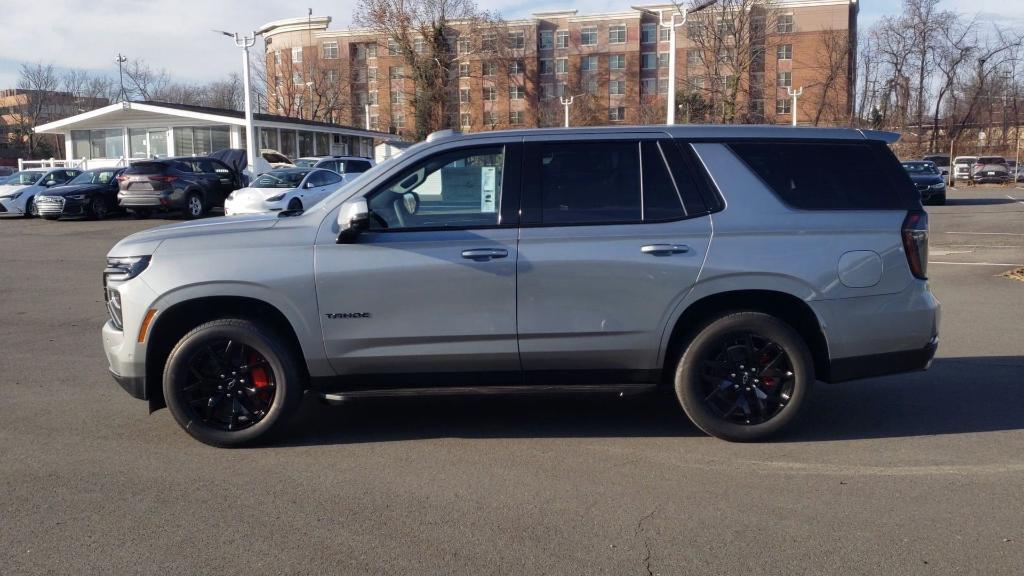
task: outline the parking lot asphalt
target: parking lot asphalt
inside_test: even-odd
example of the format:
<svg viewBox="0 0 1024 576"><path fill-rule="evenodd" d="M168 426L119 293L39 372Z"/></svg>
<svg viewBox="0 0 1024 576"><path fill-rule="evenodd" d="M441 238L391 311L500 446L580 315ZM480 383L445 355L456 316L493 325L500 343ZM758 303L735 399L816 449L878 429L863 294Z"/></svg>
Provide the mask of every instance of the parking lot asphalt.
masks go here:
<svg viewBox="0 0 1024 576"><path fill-rule="evenodd" d="M949 205L931 208L931 283L944 308L939 357L928 372L833 385L818 384L799 429L769 444L731 444L703 436L667 398L517 399L363 401L335 408L308 401L282 444L230 452L201 445L182 432L165 409L148 416L145 404L127 396L108 376L98 333L105 316L99 280L105 252L121 237L161 221L54 222L0 218L0 489L0 574L700 574L1021 574L1024 554L1024 283L1001 275L1024 261L1024 190L992 187L951 190Z"/></svg>

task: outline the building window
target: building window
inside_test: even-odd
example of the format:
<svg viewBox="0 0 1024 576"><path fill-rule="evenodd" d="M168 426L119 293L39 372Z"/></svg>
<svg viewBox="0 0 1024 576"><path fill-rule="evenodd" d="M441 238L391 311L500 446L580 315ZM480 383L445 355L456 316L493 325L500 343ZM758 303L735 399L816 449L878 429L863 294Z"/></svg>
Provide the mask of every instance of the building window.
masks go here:
<svg viewBox="0 0 1024 576"><path fill-rule="evenodd" d="M645 23L641 25L641 43L646 44L655 43L657 40L657 24L651 23Z"/></svg>
<svg viewBox="0 0 1024 576"><path fill-rule="evenodd" d="M459 39L457 43L457 50L459 54L468 54L471 50L471 42L467 39Z"/></svg>
<svg viewBox="0 0 1024 576"><path fill-rule="evenodd" d="M355 92L356 101L356 105L362 107L360 106L365 106L368 102L368 94L365 92Z"/></svg>
<svg viewBox="0 0 1024 576"><path fill-rule="evenodd" d="M497 70L497 65L492 61L485 61L482 67L482 71L484 76L494 76Z"/></svg>
<svg viewBox="0 0 1024 576"><path fill-rule="evenodd" d="M777 60L791 60L793 55L792 44L782 44L777 47Z"/></svg>
<svg viewBox="0 0 1024 576"><path fill-rule="evenodd" d="M659 78L658 81L658 94L667 94L668 90L668 80L665 78Z"/></svg>
<svg viewBox="0 0 1024 576"><path fill-rule="evenodd" d="M776 28L778 33L789 33L793 32L794 28L794 22L792 14L778 16Z"/></svg>
<svg viewBox="0 0 1024 576"><path fill-rule="evenodd" d="M588 56L581 57L580 67L581 71L586 72L593 72L598 70L598 57L595 55Z"/></svg>
<svg viewBox="0 0 1024 576"><path fill-rule="evenodd" d="M764 117L764 99L753 99L750 104L750 111L752 115L759 117Z"/></svg>
<svg viewBox="0 0 1024 576"><path fill-rule="evenodd" d="M460 114L460 126L463 128L470 128L472 124L471 119L472 119L471 114L467 113Z"/></svg>
<svg viewBox="0 0 1024 576"><path fill-rule="evenodd" d="M540 84L540 98L545 100L550 99L554 97L554 86L551 84Z"/></svg>
<svg viewBox="0 0 1024 576"><path fill-rule="evenodd" d="M598 95L599 89L599 82L595 79L591 78L591 79L586 80L585 84L584 89L586 93L594 96Z"/></svg>
<svg viewBox="0 0 1024 576"><path fill-rule="evenodd" d="M626 25L614 25L609 27L609 43L626 43L627 34Z"/></svg>
<svg viewBox="0 0 1024 576"><path fill-rule="evenodd" d="M508 69L508 73L511 75L522 74L524 71L524 65L522 60L514 60L509 63Z"/></svg>
<svg viewBox="0 0 1024 576"><path fill-rule="evenodd" d="M556 74L566 74L568 71L568 58L559 58L555 60L555 70Z"/></svg>
<svg viewBox="0 0 1024 576"><path fill-rule="evenodd" d="M369 119L370 130L379 130L379 115L371 115Z"/></svg>
<svg viewBox="0 0 1024 576"><path fill-rule="evenodd" d="M625 95L625 81L621 80L612 80L608 82L609 92L610 95Z"/></svg>
<svg viewBox="0 0 1024 576"><path fill-rule="evenodd" d="M279 50L275 50L274 53L274 61L276 65L281 65L282 62L281 57L281 51Z"/></svg>
<svg viewBox="0 0 1024 576"><path fill-rule="evenodd" d="M521 100L525 98L525 91L523 86L515 85L509 85L509 96L510 100Z"/></svg>
<svg viewBox="0 0 1024 576"><path fill-rule="evenodd" d="M559 30L555 32L555 47L560 49L569 48L569 32L564 30Z"/></svg>
<svg viewBox="0 0 1024 576"><path fill-rule="evenodd" d="M788 97L783 99L777 99L776 104L776 114L790 114L792 110L791 107L791 101Z"/></svg>
<svg viewBox="0 0 1024 576"><path fill-rule="evenodd" d="M539 73L543 75L554 74L555 70L555 61L552 59L540 59L539 64Z"/></svg>
<svg viewBox="0 0 1024 576"><path fill-rule="evenodd" d="M404 78L404 66L390 66L389 69L389 79L400 79Z"/></svg>
<svg viewBox="0 0 1024 576"><path fill-rule="evenodd" d="M697 49L691 49L686 51L686 62L688 66L698 66L701 62L701 51Z"/></svg>
<svg viewBox="0 0 1024 576"><path fill-rule="evenodd" d="M553 48L554 41L553 37L554 35L553 31L549 30L543 30L539 32L539 49L549 49Z"/></svg>
<svg viewBox="0 0 1024 576"><path fill-rule="evenodd" d="M377 67L371 67L367 69L367 78L368 82L377 82Z"/></svg>
<svg viewBox="0 0 1024 576"><path fill-rule="evenodd" d="M641 54L641 70L652 70L657 68L658 62L658 55L653 52L650 52Z"/></svg>
<svg viewBox="0 0 1024 576"><path fill-rule="evenodd" d="M389 38L387 42L387 50L389 56L397 56L399 53L399 48L397 42L393 39Z"/></svg>
<svg viewBox="0 0 1024 576"><path fill-rule="evenodd" d="M377 58L377 43L369 43L365 45L366 53L366 58Z"/></svg>
<svg viewBox="0 0 1024 576"><path fill-rule="evenodd" d="M705 78L702 76L691 76L687 81L687 85L690 91L700 91L704 90L705 86Z"/></svg>
<svg viewBox="0 0 1024 576"><path fill-rule="evenodd" d="M333 69L326 72L326 78L327 82L332 83L336 83L338 80L338 71ZM358 70L361 76L365 74L365 70Z"/></svg>
<svg viewBox="0 0 1024 576"><path fill-rule="evenodd" d="M625 107L619 106L617 107L610 107L609 110L609 117L608 115L610 121L621 121L625 120Z"/></svg>
<svg viewBox="0 0 1024 576"><path fill-rule="evenodd" d="M493 86L484 86L482 89L482 96L484 101L493 101L497 100L497 89Z"/></svg>
<svg viewBox="0 0 1024 576"><path fill-rule="evenodd" d="M303 85L303 76L301 70L293 70L293 76L292 80L294 85Z"/></svg>
<svg viewBox="0 0 1024 576"><path fill-rule="evenodd" d="M524 116L522 111L511 111L509 114L509 124L515 126L522 125Z"/></svg>
<svg viewBox="0 0 1024 576"><path fill-rule="evenodd" d="M470 77L470 67L469 63L459 63L459 77Z"/></svg>
<svg viewBox="0 0 1024 576"><path fill-rule="evenodd" d="M301 47L295 47L291 49L292 51L292 63L303 63L303 52Z"/></svg>
<svg viewBox="0 0 1024 576"><path fill-rule="evenodd" d="M525 49L525 35L524 31L519 31L513 31L508 33L508 44L510 49Z"/></svg>
<svg viewBox="0 0 1024 576"><path fill-rule="evenodd" d="M721 48L718 53L718 61L722 64L732 64L735 60L735 50L731 48Z"/></svg>
<svg viewBox="0 0 1024 576"><path fill-rule="evenodd" d="M373 105L378 105L378 92L375 90L368 93L368 104Z"/></svg>
<svg viewBox="0 0 1024 576"><path fill-rule="evenodd" d="M703 22L694 18L693 20L688 20L686 24L687 37L694 39L701 38L703 34Z"/></svg>
<svg viewBox="0 0 1024 576"><path fill-rule="evenodd" d="M390 91L390 100L391 104L395 105L400 104L404 101L404 96L402 92L398 91Z"/></svg>
<svg viewBox="0 0 1024 576"><path fill-rule="evenodd" d="M459 90L459 100L461 104L466 104L470 103L471 99L471 92L469 88L464 88Z"/></svg>
<svg viewBox="0 0 1024 576"><path fill-rule="evenodd" d="M641 95L647 96L655 94L658 88L658 83L656 78L646 78L641 80L641 84L640 87L641 91Z"/></svg>
<svg viewBox="0 0 1024 576"><path fill-rule="evenodd" d="M414 38L413 48L415 53L420 54L424 54L426 45L424 38Z"/></svg>
<svg viewBox="0 0 1024 576"><path fill-rule="evenodd" d="M658 54L658 68L669 68L669 53L664 52Z"/></svg>
<svg viewBox="0 0 1024 576"><path fill-rule="evenodd" d="M598 42L598 31L597 27L585 27L581 29L581 45L596 45Z"/></svg>
<svg viewBox="0 0 1024 576"><path fill-rule="evenodd" d="M610 54L609 57L609 70L622 70L626 68L626 62L624 54Z"/></svg>
<svg viewBox="0 0 1024 576"><path fill-rule="evenodd" d="M792 72L778 72L777 77L777 86L781 88L792 87Z"/></svg>
<svg viewBox="0 0 1024 576"><path fill-rule="evenodd" d="M498 117L496 113L492 111L485 111L484 114L484 124L490 126L496 126L498 123Z"/></svg>
<svg viewBox="0 0 1024 576"><path fill-rule="evenodd" d="M670 35L671 29L668 27L660 27L658 34L659 41L664 41L666 42L671 40Z"/></svg>
<svg viewBox="0 0 1024 576"><path fill-rule="evenodd" d="M717 29L719 36L730 35L735 33L735 21L731 18L717 18Z"/></svg>
<svg viewBox="0 0 1024 576"><path fill-rule="evenodd" d="M397 114L392 117L393 126L399 129L404 128L405 124L405 118L404 114Z"/></svg>
<svg viewBox="0 0 1024 576"><path fill-rule="evenodd" d="M568 86L566 83L563 82L558 84L558 97L568 97L570 94Z"/></svg>
<svg viewBox="0 0 1024 576"><path fill-rule="evenodd" d="M497 47L495 33L487 33L483 35L481 41L481 49L484 51L494 51Z"/></svg>
<svg viewBox="0 0 1024 576"><path fill-rule="evenodd" d="M324 59L337 59L339 55L338 43L335 41L333 42L324 42L322 46Z"/></svg>

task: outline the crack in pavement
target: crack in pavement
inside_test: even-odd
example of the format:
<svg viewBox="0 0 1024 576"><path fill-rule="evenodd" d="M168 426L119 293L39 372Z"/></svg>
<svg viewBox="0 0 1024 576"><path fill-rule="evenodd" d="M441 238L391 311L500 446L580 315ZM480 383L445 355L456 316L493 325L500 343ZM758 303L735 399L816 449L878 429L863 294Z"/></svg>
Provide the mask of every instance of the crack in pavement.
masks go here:
<svg viewBox="0 0 1024 576"><path fill-rule="evenodd" d="M651 567L651 551L650 544L645 535L643 541L645 551L645 555L643 561L647 576L654 576ZM655 513L657 509L653 509L645 515L639 518L634 533L634 538L640 538L641 533L646 531L643 526L644 521L652 517Z"/></svg>

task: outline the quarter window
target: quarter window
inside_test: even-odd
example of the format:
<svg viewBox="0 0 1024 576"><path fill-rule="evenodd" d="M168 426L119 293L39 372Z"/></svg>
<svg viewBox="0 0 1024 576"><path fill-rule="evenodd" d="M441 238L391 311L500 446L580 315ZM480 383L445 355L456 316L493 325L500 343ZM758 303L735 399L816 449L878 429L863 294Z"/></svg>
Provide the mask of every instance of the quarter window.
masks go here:
<svg viewBox="0 0 1024 576"><path fill-rule="evenodd" d="M371 221L371 230L406 230L422 228L475 228L499 225L505 152L503 146L460 150L439 154L407 170L369 198L368 205L374 217Z"/></svg>

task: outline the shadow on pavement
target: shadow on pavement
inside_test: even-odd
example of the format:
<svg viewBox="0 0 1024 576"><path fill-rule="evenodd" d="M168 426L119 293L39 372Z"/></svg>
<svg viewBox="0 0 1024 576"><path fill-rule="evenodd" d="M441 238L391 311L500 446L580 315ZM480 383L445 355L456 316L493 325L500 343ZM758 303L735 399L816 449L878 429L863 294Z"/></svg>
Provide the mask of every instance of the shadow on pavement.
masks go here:
<svg viewBox="0 0 1024 576"><path fill-rule="evenodd" d="M328 406L308 397L294 422L275 446L315 445L399 441L451 437L464 438L689 437L703 434L689 422L671 394L653 394L632 397L586 396L388 399L360 400L341 406ZM1023 357L937 358L929 371L840 384L818 383L802 418L795 429L777 438L775 442L809 442L972 433L1024 429Z"/></svg>
<svg viewBox="0 0 1024 576"><path fill-rule="evenodd" d="M947 198L945 206L963 206L986 205L991 205L1012 204L1018 202L1009 198L987 197L989 198ZM1007 193L1011 193L1012 189L1007 189Z"/></svg>

